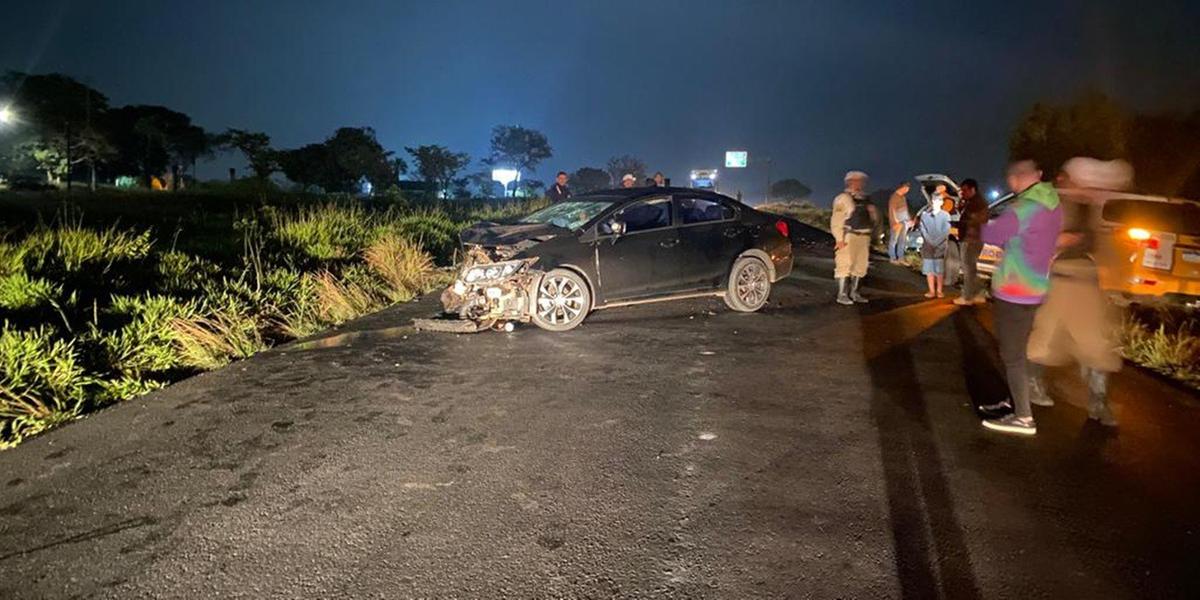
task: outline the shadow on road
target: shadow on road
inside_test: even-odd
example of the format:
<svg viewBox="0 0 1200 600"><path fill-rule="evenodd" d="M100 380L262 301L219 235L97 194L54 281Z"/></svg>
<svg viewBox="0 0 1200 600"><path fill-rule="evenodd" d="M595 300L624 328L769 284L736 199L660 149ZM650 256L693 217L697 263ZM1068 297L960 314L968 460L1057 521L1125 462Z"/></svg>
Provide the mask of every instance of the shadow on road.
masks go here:
<svg viewBox="0 0 1200 600"><path fill-rule="evenodd" d="M992 341L992 337L983 327L972 310L957 310L952 320L959 343L963 375L969 397L976 407L1002 401L1009 396L1007 384L1001 371L997 367L1001 362L993 344L984 344L981 340Z"/></svg>
<svg viewBox="0 0 1200 600"><path fill-rule="evenodd" d="M980 597L964 535L955 513L953 501L931 425L910 347L926 323L930 326L945 317L945 308L924 303L860 316L864 353L872 383L871 412L878 435L894 546L895 561L903 598L932 598L937 597L976 598ZM881 332L896 332L895 340L877 340Z"/></svg>

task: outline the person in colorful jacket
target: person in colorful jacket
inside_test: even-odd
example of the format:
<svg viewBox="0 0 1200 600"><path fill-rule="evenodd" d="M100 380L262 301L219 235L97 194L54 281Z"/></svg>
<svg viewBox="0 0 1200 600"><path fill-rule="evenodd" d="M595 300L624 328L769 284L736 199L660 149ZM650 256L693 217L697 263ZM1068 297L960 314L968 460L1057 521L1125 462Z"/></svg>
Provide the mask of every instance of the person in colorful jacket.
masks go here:
<svg viewBox="0 0 1200 600"><path fill-rule="evenodd" d="M1063 214L1058 194L1050 183L1042 181L1042 172L1033 160L1020 160L1009 165L1006 178L1009 189L1018 194L1007 210L987 223L982 230L983 242L1004 248L1004 255L992 278L992 294L995 300L994 314L994 329L999 345L1011 398L999 404L981 407L984 412L994 414L1011 405L1013 413L983 420L984 427L1001 432L1031 435L1037 433L1030 404L1030 370L1027 358L1027 347L1035 315L1049 288L1050 269L1063 223Z"/></svg>

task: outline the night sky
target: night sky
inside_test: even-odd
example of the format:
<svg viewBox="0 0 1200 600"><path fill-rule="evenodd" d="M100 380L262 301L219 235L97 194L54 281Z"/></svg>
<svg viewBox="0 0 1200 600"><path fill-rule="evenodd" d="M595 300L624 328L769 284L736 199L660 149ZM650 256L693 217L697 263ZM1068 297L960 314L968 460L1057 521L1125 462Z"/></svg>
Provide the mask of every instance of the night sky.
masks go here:
<svg viewBox="0 0 1200 600"><path fill-rule="evenodd" d="M1085 2L1053 3L997 2L988 7L953 3L923 3L912 8L891 2L588 0L473 2L455 0L306 2L298 1L176 0L5 2L0 29L0 69L67 73L105 92L113 104L161 104L184 112L211 131L234 127L267 131L280 148L321 140L339 126L373 126L388 149L435 143L482 158L495 124L518 124L544 131L555 152L533 177L549 182L556 170L603 165L611 155L631 153L681 183L691 168L721 166L724 149L747 149L753 159L771 156L773 178L795 177L816 189L816 198L826 204L848 168L867 170L878 188L920 172L939 171L998 184L1010 129L1035 99L1066 100L1088 88L1101 90L1140 110L1200 108L1200 2ZM767 175L760 166L724 179L721 190L761 196ZM201 178L221 177L232 157L201 167Z"/></svg>

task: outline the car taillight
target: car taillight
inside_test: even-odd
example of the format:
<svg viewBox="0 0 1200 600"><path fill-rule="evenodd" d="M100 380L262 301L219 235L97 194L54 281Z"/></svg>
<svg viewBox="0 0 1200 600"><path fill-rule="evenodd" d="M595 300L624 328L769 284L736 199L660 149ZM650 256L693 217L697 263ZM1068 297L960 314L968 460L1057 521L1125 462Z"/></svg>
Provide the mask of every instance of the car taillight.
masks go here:
<svg viewBox="0 0 1200 600"><path fill-rule="evenodd" d="M786 238L790 237L788 224L784 220L776 221L775 226L776 230L784 237Z"/></svg>
<svg viewBox="0 0 1200 600"><path fill-rule="evenodd" d="M1129 238L1136 241L1145 241L1150 239L1151 235L1148 230L1140 228L1131 228L1126 232Z"/></svg>

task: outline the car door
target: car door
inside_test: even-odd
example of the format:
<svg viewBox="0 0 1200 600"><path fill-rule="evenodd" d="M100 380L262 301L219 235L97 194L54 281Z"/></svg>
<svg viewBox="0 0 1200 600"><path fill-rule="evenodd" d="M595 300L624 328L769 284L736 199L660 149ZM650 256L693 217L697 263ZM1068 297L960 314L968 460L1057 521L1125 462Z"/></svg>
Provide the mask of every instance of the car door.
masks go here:
<svg viewBox="0 0 1200 600"><path fill-rule="evenodd" d="M719 199L704 196L676 195L675 200L677 225L680 241L680 275L682 287L689 290L718 288L732 262L747 247L748 227L740 221L739 211L733 206Z"/></svg>
<svg viewBox="0 0 1200 600"><path fill-rule="evenodd" d="M622 208L599 226L597 242L597 256L600 284L605 302L641 299L675 291L679 286L679 236L674 224L671 196L661 196L638 201ZM609 225L613 221L621 222L624 233L613 234Z"/></svg>

